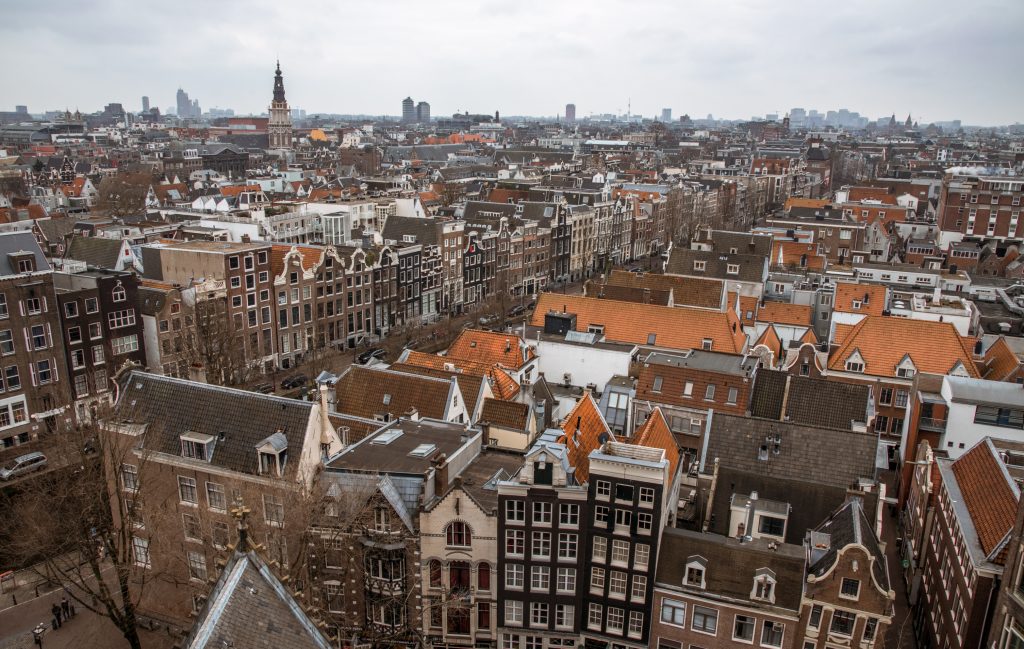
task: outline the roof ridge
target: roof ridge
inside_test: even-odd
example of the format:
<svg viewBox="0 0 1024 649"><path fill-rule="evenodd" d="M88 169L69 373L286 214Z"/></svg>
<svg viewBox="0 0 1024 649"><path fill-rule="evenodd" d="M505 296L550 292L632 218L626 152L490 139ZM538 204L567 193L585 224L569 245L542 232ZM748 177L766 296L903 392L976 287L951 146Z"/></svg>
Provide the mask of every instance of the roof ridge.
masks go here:
<svg viewBox="0 0 1024 649"><path fill-rule="evenodd" d="M265 394L231 386L224 386L157 374L139 369L132 369L127 378L139 375L158 382L162 382L192 385L218 392L248 396L254 398L266 400L275 400L287 405L303 408L313 408L314 403L281 396L273 394Z"/></svg>

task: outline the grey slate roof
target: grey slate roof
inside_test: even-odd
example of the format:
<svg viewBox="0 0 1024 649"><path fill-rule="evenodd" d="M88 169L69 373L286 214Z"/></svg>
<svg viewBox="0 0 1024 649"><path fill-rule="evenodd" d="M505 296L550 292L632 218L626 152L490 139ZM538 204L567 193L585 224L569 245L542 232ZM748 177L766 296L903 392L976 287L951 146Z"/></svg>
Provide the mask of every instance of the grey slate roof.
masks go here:
<svg viewBox="0 0 1024 649"><path fill-rule="evenodd" d="M285 478L294 474L305 438L305 434L314 403L167 377L134 370L122 379L117 402L114 407L113 420L148 424L144 439L144 448L177 456L181 454L180 434L191 432L217 437L210 464L226 469L251 474L258 474L257 445L276 432L281 432L287 440L289 458L285 470Z"/></svg>
<svg viewBox="0 0 1024 649"><path fill-rule="evenodd" d="M788 479L844 488L857 484L860 478L874 479L877 442L876 434L836 430L766 419L714 413L706 442L704 469L709 469L715 458L719 459L721 465L768 478ZM778 453L774 451L774 444L770 443L766 460L759 460L759 451L767 437L779 438Z"/></svg>
<svg viewBox="0 0 1024 649"><path fill-rule="evenodd" d="M119 239L110 239L102 237L90 237L74 236L69 243L63 258L83 262L94 267L114 269L117 264L123 241Z"/></svg>
<svg viewBox="0 0 1024 649"><path fill-rule="evenodd" d="M144 315L155 316L162 310L167 298L167 291L156 288L141 286L138 289L138 301L140 312Z"/></svg>
<svg viewBox="0 0 1024 649"><path fill-rule="evenodd" d="M711 504L712 515L711 532L728 534L730 503L733 495L746 496L755 491L764 499L787 503L791 506L785 540L789 543L801 543L807 530L815 527L846 500L848 487L855 487L862 478L869 480L874 478L878 435L801 425L773 420L714 413L706 434L702 459L702 473L711 473L715 459L719 460L718 484ZM877 505L875 496L865 495L865 507L872 512ZM767 460L758 459L761 444L768 444ZM780 452L774 453L774 438L778 434Z"/></svg>
<svg viewBox="0 0 1024 649"><path fill-rule="evenodd" d="M815 529L815 531L830 534L829 549L819 556L812 549L811 562L808 571L818 577L826 573L837 560L839 552L845 547L852 544L862 544L874 558L872 572L877 582L883 589L888 590L889 586L886 557L880 548L872 526L866 515L863 504L858 497L850 497L835 513Z"/></svg>
<svg viewBox="0 0 1024 649"><path fill-rule="evenodd" d="M0 276L19 275L17 268L11 266L10 254L22 252L29 252L33 254L37 271L45 271L51 269L34 235L29 231L18 231L14 232L0 233Z"/></svg>
<svg viewBox="0 0 1024 649"><path fill-rule="evenodd" d="M439 221L427 218L405 217L393 215L387 218L382 234L383 240L393 240L401 243L405 235L411 235L415 237L415 243L425 245L438 245L440 237Z"/></svg>
<svg viewBox="0 0 1024 649"><path fill-rule="evenodd" d="M762 369L757 374L752 392L750 411L752 416L776 420L782 419L782 409L784 399L786 404L785 420L793 423L846 430L850 430L852 422L866 423L870 388L868 386L811 377L798 376L777 370ZM785 397L787 381L789 385L789 395Z"/></svg>
<svg viewBox="0 0 1024 649"><path fill-rule="evenodd" d="M767 256L743 254L733 254L711 251L674 248L667 263L665 272L669 274L714 278L726 281L762 282L767 277ZM694 269L694 261L705 261L705 270L699 271ZM731 263L739 266L738 274L728 274L728 267Z"/></svg>
<svg viewBox="0 0 1024 649"><path fill-rule="evenodd" d="M226 647L273 647L277 649L328 649L332 646L265 562L254 551L243 553L237 552L228 561L183 645L187 649L222 649Z"/></svg>
<svg viewBox="0 0 1024 649"><path fill-rule="evenodd" d="M772 235L747 233L722 230L699 230L694 237L696 242L710 243L714 252L727 253L732 249L736 249L737 254L750 254L762 256L770 256L772 249L773 240Z"/></svg>
<svg viewBox="0 0 1024 649"><path fill-rule="evenodd" d="M689 591L712 598L719 596L743 602L745 606L770 608L774 605L750 598L757 569L768 568L776 575L775 607L796 611L800 608L804 578L805 554L801 545L781 544L774 550L769 549L767 539L757 539L742 543L736 538L669 527L663 531L656 576L656 582L676 590ZM695 555L706 559L705 589L682 586L688 559Z"/></svg>

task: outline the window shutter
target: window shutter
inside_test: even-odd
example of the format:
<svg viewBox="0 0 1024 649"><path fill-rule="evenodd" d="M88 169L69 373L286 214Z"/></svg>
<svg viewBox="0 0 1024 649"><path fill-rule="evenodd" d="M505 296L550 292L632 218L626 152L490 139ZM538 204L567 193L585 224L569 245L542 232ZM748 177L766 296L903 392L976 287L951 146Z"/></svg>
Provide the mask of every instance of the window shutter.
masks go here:
<svg viewBox="0 0 1024 649"><path fill-rule="evenodd" d="M56 383L59 381L58 370L58 365L55 359L51 357L51 370L53 382Z"/></svg>
<svg viewBox="0 0 1024 649"><path fill-rule="evenodd" d="M33 386L38 386L36 375L36 368L34 363L30 363L29 366L31 377L31 381Z"/></svg>

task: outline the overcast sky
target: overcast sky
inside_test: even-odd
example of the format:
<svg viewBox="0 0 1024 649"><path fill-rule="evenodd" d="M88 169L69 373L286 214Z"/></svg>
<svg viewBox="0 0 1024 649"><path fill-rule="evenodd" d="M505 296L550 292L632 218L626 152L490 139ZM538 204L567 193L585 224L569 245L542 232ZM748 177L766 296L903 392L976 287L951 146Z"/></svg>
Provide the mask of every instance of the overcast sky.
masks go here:
<svg viewBox="0 0 1024 649"><path fill-rule="evenodd" d="M800 107L823 111L845 107L872 118L893 113L925 122L960 118L971 125L1020 122L1024 96L1020 63L1024 57L1024 2L973 0L783 1L595 0L378 0L165 2L54 0L30 2L6 1L0 11L0 53L4 58L0 111L25 103L31 112L68 107L92 111L113 100L140 111L142 94L163 111L172 105L179 85L206 109L230 107L241 113L265 111L270 99L275 58L280 56L290 106L312 112L398 114L404 96L430 102L434 117L458 111L555 116L575 102L578 116L627 110L650 117L671 106L674 116L743 118Z"/></svg>

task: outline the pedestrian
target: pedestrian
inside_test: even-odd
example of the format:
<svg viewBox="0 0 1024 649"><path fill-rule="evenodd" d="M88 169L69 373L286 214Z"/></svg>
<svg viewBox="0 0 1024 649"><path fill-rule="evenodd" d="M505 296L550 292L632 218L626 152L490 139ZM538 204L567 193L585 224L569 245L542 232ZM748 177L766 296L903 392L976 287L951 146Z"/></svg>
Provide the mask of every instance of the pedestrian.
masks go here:
<svg viewBox="0 0 1024 649"><path fill-rule="evenodd" d="M70 617L69 612L69 602L66 597L62 597L60 604L62 612L63 617L66 621Z"/></svg>
<svg viewBox="0 0 1024 649"><path fill-rule="evenodd" d="M51 612L53 616L55 625L55 629L61 627L61 618L62 612L60 606L55 602L51 607Z"/></svg>

